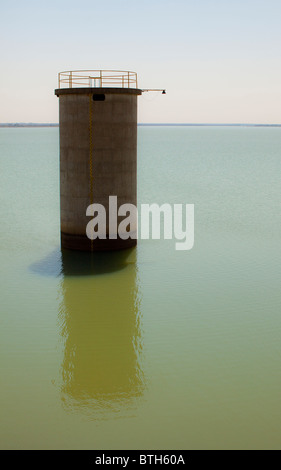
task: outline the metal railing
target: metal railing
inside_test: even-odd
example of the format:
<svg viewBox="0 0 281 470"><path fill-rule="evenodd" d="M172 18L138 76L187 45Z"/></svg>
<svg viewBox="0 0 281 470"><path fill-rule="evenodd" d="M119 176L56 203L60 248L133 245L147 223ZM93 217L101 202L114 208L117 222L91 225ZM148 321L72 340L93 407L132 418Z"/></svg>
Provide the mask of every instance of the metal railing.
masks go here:
<svg viewBox="0 0 281 470"><path fill-rule="evenodd" d="M66 71L58 73L58 82L59 88L89 87L100 87L98 88L106 87L113 88L117 87L124 88L137 88L137 73L130 71L108 70L76 70L72 71Z"/></svg>

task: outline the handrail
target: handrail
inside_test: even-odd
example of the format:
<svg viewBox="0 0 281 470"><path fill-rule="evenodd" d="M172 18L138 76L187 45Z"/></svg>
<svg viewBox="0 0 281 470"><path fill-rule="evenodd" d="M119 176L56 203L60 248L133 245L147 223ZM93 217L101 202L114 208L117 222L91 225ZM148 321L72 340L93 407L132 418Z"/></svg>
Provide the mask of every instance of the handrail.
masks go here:
<svg viewBox="0 0 281 470"><path fill-rule="evenodd" d="M88 87L97 87L101 88L105 87L132 88L137 88L137 73L131 71L109 70L75 70L71 71L63 71L58 74L58 84L59 88Z"/></svg>

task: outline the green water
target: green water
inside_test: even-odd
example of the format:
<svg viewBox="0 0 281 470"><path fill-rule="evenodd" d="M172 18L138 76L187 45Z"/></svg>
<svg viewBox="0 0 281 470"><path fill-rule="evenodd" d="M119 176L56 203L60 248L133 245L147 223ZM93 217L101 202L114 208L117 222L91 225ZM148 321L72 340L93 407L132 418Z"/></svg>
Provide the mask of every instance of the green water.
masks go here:
<svg viewBox="0 0 281 470"><path fill-rule="evenodd" d="M138 203L195 203L195 245L191 251L175 251L175 240L139 240L137 249L111 255L59 252L59 192L58 129L0 129L0 168L1 254L0 341L1 348L0 427L0 447L6 449L263 449L281 448L281 342L281 195L280 186L281 164L281 128L192 127L140 127L138 137Z"/></svg>

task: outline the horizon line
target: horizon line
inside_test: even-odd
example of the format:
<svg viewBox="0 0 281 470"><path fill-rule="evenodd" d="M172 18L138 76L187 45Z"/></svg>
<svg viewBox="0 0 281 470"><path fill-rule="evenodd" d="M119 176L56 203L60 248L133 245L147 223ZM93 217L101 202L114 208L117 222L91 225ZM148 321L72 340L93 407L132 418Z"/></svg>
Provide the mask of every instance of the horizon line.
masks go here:
<svg viewBox="0 0 281 470"><path fill-rule="evenodd" d="M262 123L172 123L166 122L168 123L137 123L138 126L199 126L197 127L204 126L214 126L243 127L281 127L281 123L274 123L270 124ZM37 122L7 122L5 123L0 123L0 127L37 127L41 126L50 127L59 127L59 123Z"/></svg>

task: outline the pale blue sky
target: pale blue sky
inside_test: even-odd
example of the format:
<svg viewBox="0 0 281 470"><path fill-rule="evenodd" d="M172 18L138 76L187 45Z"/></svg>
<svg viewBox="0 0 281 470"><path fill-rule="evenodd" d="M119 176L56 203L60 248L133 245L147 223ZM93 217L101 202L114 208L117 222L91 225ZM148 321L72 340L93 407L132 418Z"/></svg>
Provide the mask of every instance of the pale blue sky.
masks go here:
<svg viewBox="0 0 281 470"><path fill-rule="evenodd" d="M57 73L64 70L79 69L120 69L137 71L140 88L167 88L167 95L147 94L139 98L139 122L238 123L281 123L281 30L280 26L281 0L190 0L136 1L119 0L97 1L49 0L1 1L0 20L1 57L0 94L0 122L58 122L58 99L52 94L57 85Z"/></svg>

